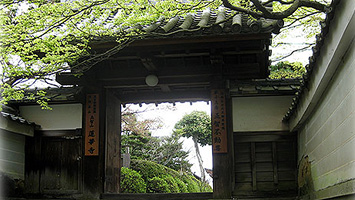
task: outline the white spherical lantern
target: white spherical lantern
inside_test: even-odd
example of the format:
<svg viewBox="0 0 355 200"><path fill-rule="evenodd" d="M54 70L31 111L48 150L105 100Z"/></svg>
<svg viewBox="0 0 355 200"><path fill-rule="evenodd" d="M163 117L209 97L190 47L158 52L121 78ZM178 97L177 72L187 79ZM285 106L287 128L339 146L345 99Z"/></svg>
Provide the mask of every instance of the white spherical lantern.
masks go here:
<svg viewBox="0 0 355 200"><path fill-rule="evenodd" d="M155 75L148 75L145 79L145 81L148 86L152 86L152 87L157 85L159 81L158 77Z"/></svg>

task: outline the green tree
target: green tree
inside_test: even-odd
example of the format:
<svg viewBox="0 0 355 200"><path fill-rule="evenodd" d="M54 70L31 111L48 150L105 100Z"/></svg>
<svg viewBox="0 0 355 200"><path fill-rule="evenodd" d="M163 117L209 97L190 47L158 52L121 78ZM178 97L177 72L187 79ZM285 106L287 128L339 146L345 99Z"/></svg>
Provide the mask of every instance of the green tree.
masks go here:
<svg viewBox="0 0 355 200"><path fill-rule="evenodd" d="M212 144L212 140L211 121L210 117L206 112L200 111L194 111L189 114L184 115L182 119L178 121L175 125L175 129L176 134L179 134L184 137L188 138L192 138L194 145L196 153L196 156L199 163L199 166L203 183L205 180L205 171L203 165L203 160L200 153L198 144L202 145L200 146L210 145Z"/></svg>
<svg viewBox="0 0 355 200"><path fill-rule="evenodd" d="M122 151L125 152L125 148L126 146L130 147L130 154L132 159L135 159L151 161L168 167L178 171L186 172L190 172L192 164L190 164L188 158L189 152L184 150L183 151L182 143L176 135L161 137L162 138L140 135L122 135Z"/></svg>
<svg viewBox="0 0 355 200"><path fill-rule="evenodd" d="M322 0L289 0L285 1L275 0L262 1L254 0L193 0L185 1L167 0L161 1L137 0L133 3L129 0L72 0L68 1L50 0L2 0L0 4L0 24L1 28L0 39L0 60L2 68L1 83L2 102L4 103L11 99L20 100L27 98L35 100L40 104L45 105L46 99L40 95L27 95L22 91L39 81L52 85L53 75L70 70L80 75L92 66L118 52L135 40L144 38L147 34L142 30L143 26L155 22L170 19L175 16L181 16L207 8L216 9L222 5L235 11L245 13L256 19L286 19L287 24L292 26L295 21L304 21L308 19L308 24L312 22L310 27L318 23L321 18L315 17L330 10L328 5ZM118 45L102 53L90 53L90 44L98 38L115 38ZM105 25L104 20L109 18L113 23ZM268 8L271 4L274 8L273 12Z"/></svg>
<svg viewBox="0 0 355 200"><path fill-rule="evenodd" d="M300 62L290 62L287 61L283 62L278 62L277 64L270 66L271 71L270 74L269 78L274 79L279 79L284 78L288 79L293 78L302 78L303 74L307 71L306 70Z"/></svg>
<svg viewBox="0 0 355 200"><path fill-rule="evenodd" d="M145 112L158 109L173 109L169 106L164 106L157 108L149 106L143 109L133 109L129 104L122 112L122 128L121 145L122 147L121 152L125 153L128 146L130 150L130 155L132 159L146 160L158 163L178 171L189 172L192 165L189 163L188 158L189 152L184 150L183 149L182 142L179 135L173 133L171 136L157 137L151 137L151 130L156 130L162 127L162 121L158 118L139 119L138 115Z"/></svg>
<svg viewBox="0 0 355 200"><path fill-rule="evenodd" d="M177 171L187 172L191 172L191 168L192 164L190 163L189 162L188 157L190 152L188 151L183 150L183 143L184 142L180 141L180 136L174 133L170 136L167 136L159 138L160 141L159 146L153 146L156 147L154 153L150 154L150 160L157 163L168 167L173 169Z"/></svg>

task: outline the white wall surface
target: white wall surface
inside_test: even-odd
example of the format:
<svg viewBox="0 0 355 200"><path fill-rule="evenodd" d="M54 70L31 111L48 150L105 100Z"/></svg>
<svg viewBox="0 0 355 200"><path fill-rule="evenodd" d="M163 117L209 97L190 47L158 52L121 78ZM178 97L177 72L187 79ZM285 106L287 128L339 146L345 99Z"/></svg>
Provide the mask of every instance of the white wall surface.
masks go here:
<svg viewBox="0 0 355 200"><path fill-rule="evenodd" d="M355 52L354 43L352 43L334 75L320 101L314 111L307 120L301 127L299 131L299 158L303 155L308 155L311 162L312 176L314 183L314 190L318 191L344 182L355 179Z"/></svg>
<svg viewBox="0 0 355 200"><path fill-rule="evenodd" d="M11 132L1 129L0 130L0 171L4 172L5 173L9 176L14 179L20 179L24 180L24 175L25 175L24 171L25 159L25 136Z"/></svg>
<svg viewBox="0 0 355 200"><path fill-rule="evenodd" d="M259 97L243 97L233 98L233 131L236 132L261 131L279 131L288 130L288 126L282 122L282 120L291 104L292 100L292 96L263 96Z"/></svg>
<svg viewBox="0 0 355 200"><path fill-rule="evenodd" d="M21 106L20 109L21 116L22 116L29 121L34 122L41 126L41 130L66 130L73 129L82 128L82 104L59 104L57 105L49 105L53 110L42 110L41 107L36 105L32 106Z"/></svg>

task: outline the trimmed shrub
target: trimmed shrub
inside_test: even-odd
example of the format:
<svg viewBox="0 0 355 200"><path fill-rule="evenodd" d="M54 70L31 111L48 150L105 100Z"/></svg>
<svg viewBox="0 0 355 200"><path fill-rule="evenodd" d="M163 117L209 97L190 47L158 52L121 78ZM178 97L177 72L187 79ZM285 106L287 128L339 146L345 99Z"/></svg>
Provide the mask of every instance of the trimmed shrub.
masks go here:
<svg viewBox="0 0 355 200"><path fill-rule="evenodd" d="M187 193L190 191L188 191L186 183L185 183L179 178L174 180L176 181L176 182L179 188L181 193Z"/></svg>
<svg viewBox="0 0 355 200"><path fill-rule="evenodd" d="M183 174L181 177L183 182L187 183L186 184L187 189L189 193L192 193L201 192L198 184L197 183L198 180L195 177L187 175L188 174Z"/></svg>
<svg viewBox="0 0 355 200"><path fill-rule="evenodd" d="M180 193L180 190L175 178L174 178L170 175L166 175L168 176L164 176L163 178L167 183L169 186L170 192L173 193Z"/></svg>
<svg viewBox="0 0 355 200"><path fill-rule="evenodd" d="M168 183L163 179L159 177L154 177L148 180L147 188L147 192L150 193L168 193L172 192L170 191Z"/></svg>
<svg viewBox="0 0 355 200"><path fill-rule="evenodd" d="M141 175L136 171L134 170L123 167L121 169L121 192L124 193L146 193L146 189L147 187L145 182Z"/></svg>
<svg viewBox="0 0 355 200"><path fill-rule="evenodd" d="M169 193L186 193L207 192L211 192L212 188L207 184L202 184L202 182L198 180L192 175L185 173L178 172L172 169L167 167L150 161L142 160L131 160L131 168L136 171L141 175L147 186L147 192L151 193L155 193L159 192L161 193L165 193L169 190ZM165 188L165 182L168 188ZM205 187L199 187L203 185Z"/></svg>

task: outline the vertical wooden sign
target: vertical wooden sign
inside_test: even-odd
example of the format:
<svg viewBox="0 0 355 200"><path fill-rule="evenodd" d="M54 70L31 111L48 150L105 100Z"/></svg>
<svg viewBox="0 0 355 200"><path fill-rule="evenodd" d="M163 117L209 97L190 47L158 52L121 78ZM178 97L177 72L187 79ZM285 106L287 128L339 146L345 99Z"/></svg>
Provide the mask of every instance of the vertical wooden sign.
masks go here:
<svg viewBox="0 0 355 200"><path fill-rule="evenodd" d="M85 140L85 156L98 156L99 154L99 95L97 94L87 94L86 99L86 113Z"/></svg>
<svg viewBox="0 0 355 200"><path fill-rule="evenodd" d="M227 128L226 113L225 94L225 90L221 89L216 89L211 91L212 109L212 141L213 153L227 153Z"/></svg>

